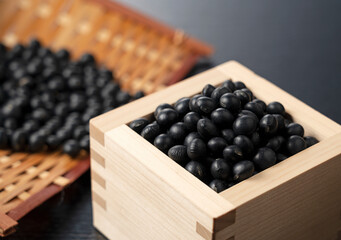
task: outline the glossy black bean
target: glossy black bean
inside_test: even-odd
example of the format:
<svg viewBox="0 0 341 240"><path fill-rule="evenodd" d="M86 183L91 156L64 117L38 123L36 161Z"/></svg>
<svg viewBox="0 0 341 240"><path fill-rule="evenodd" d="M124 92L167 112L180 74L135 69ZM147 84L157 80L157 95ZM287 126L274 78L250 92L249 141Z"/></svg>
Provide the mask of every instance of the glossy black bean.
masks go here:
<svg viewBox="0 0 341 240"><path fill-rule="evenodd" d="M224 81L221 86L224 87L225 87L231 90L231 92L235 91L235 86L232 80L229 79L229 80Z"/></svg>
<svg viewBox="0 0 341 240"><path fill-rule="evenodd" d="M139 118L137 119L132 121L129 125L129 127L139 134L140 134L143 129L150 123L150 121L144 118Z"/></svg>
<svg viewBox="0 0 341 240"><path fill-rule="evenodd" d="M149 124L141 131L141 136L144 138L148 141L152 143L156 137L157 136L160 134L161 130L160 126L156 122Z"/></svg>
<svg viewBox="0 0 341 240"><path fill-rule="evenodd" d="M236 135L250 135L255 131L257 127L258 121L256 121L254 117L250 117L250 116L245 115L240 117L239 117L234 121L233 125L233 129Z"/></svg>
<svg viewBox="0 0 341 240"><path fill-rule="evenodd" d="M249 96L250 101L252 101L254 98L253 94L251 90L247 88L244 88L240 90L244 92Z"/></svg>
<svg viewBox="0 0 341 240"><path fill-rule="evenodd" d="M242 150L243 154L243 155L248 156L252 154L254 150L254 147L252 141L248 137L243 135L239 135L234 138L233 144L236 145Z"/></svg>
<svg viewBox="0 0 341 240"><path fill-rule="evenodd" d="M255 99L251 102L255 102L260 105L264 113L265 111L266 113L266 108L267 106L264 101L263 101L259 99Z"/></svg>
<svg viewBox="0 0 341 240"><path fill-rule="evenodd" d="M90 140L89 135L84 135L86 136L83 136L79 143L81 149L88 151L89 151L90 147Z"/></svg>
<svg viewBox="0 0 341 240"><path fill-rule="evenodd" d="M222 137L226 140L227 144L232 144L235 137L236 136L233 130L231 129L223 129L221 132Z"/></svg>
<svg viewBox="0 0 341 240"><path fill-rule="evenodd" d="M215 192L219 193L227 189L228 188L228 184L227 182L222 180L215 179L213 180L209 183L209 187L215 191Z"/></svg>
<svg viewBox="0 0 341 240"><path fill-rule="evenodd" d="M281 103L277 102L272 102L268 104L266 109L267 113L272 114L279 114L283 115L285 113L285 109L284 107Z"/></svg>
<svg viewBox="0 0 341 240"><path fill-rule="evenodd" d="M245 110L248 110L252 112L260 119L263 117L264 113L262 106L258 103L254 101L253 101L246 103L244 107Z"/></svg>
<svg viewBox="0 0 341 240"><path fill-rule="evenodd" d="M280 150L280 149L283 145L285 142L285 138L283 136L279 135L277 136L273 136L275 137L270 138L266 144L266 147L270 148L274 151L276 152Z"/></svg>
<svg viewBox="0 0 341 240"><path fill-rule="evenodd" d="M198 98L202 96L201 94L198 94L194 96L190 99L189 106L190 110L194 112L198 112L198 110L199 112L198 107L196 103Z"/></svg>
<svg viewBox="0 0 341 240"><path fill-rule="evenodd" d="M175 102L174 109L178 112L179 116L181 116L182 117L190 111L189 106L190 98L183 98L182 100L176 103Z"/></svg>
<svg viewBox="0 0 341 240"><path fill-rule="evenodd" d="M243 159L243 156L242 149L236 145L229 145L231 146L227 146L223 151L223 156L225 160L233 162L237 162Z"/></svg>
<svg viewBox="0 0 341 240"><path fill-rule="evenodd" d="M187 154L187 147L183 145L176 145L172 147L168 150L168 156L173 160L181 165L182 165L188 162L189 160L189 158Z"/></svg>
<svg viewBox="0 0 341 240"><path fill-rule="evenodd" d="M307 145L307 148L312 146L318 143L319 141L314 137L310 136L306 136L305 138L304 136L304 139Z"/></svg>
<svg viewBox="0 0 341 240"><path fill-rule="evenodd" d="M246 88L246 86L243 82L239 81L235 81L237 82L234 82L235 88L235 90L239 90L245 88Z"/></svg>
<svg viewBox="0 0 341 240"><path fill-rule="evenodd" d="M233 179L236 181L242 181L252 176L254 172L254 163L248 160L244 160L237 163L233 166Z"/></svg>
<svg viewBox="0 0 341 240"><path fill-rule="evenodd" d="M167 134L159 134L154 140L154 147L155 145L158 149L167 154L169 149L174 145L174 140Z"/></svg>
<svg viewBox="0 0 341 240"><path fill-rule="evenodd" d="M266 135L272 135L276 133L278 128L278 125L277 120L273 115L269 114L266 114L268 115L263 116L260 121L259 124L260 133Z"/></svg>
<svg viewBox="0 0 341 240"><path fill-rule="evenodd" d="M116 94L116 98L115 99L119 107L120 106L126 104L131 100L131 97L129 93L125 91L120 91Z"/></svg>
<svg viewBox="0 0 341 240"><path fill-rule="evenodd" d="M227 93L231 93L231 90L225 87L218 87L212 92L211 97L217 104L220 102L220 98L225 94Z"/></svg>
<svg viewBox="0 0 341 240"><path fill-rule="evenodd" d="M252 100L250 97L250 95L246 92L242 90L236 90L235 92L234 90L234 95L236 95L239 99L241 103L242 106L244 106L244 105Z"/></svg>
<svg viewBox="0 0 341 240"><path fill-rule="evenodd" d="M271 149L266 147L259 149L253 159L253 161L257 169L262 170L264 170L276 164L276 156L275 152Z"/></svg>
<svg viewBox="0 0 341 240"><path fill-rule="evenodd" d="M281 131L285 129L285 120L283 116L279 114L273 114L273 115L276 119L278 124L278 128L277 126L278 131Z"/></svg>
<svg viewBox="0 0 341 240"><path fill-rule="evenodd" d="M216 179L224 180L228 180L229 176L230 176L230 172L231 170L229 164L226 162L227 161L221 158L217 158L212 164L210 170L212 176Z"/></svg>
<svg viewBox="0 0 341 240"><path fill-rule="evenodd" d="M216 107L216 103L212 98L204 96L201 97L200 97L196 100L196 104L198 111L199 114L203 115L207 115L211 114L211 113Z"/></svg>
<svg viewBox="0 0 341 240"><path fill-rule="evenodd" d="M222 128L222 129L231 127L232 124L234 120L234 117L230 111L224 108L216 108L211 114L211 119L212 121L217 127Z"/></svg>
<svg viewBox="0 0 341 240"><path fill-rule="evenodd" d="M58 148L62 142L60 138L59 138L55 135L51 135L46 138L46 143L48 146L50 150L54 150Z"/></svg>
<svg viewBox="0 0 341 240"><path fill-rule="evenodd" d="M206 146L205 142L202 139L198 138L194 138L187 147L187 155L193 160L202 159L206 157L207 153Z"/></svg>
<svg viewBox="0 0 341 240"><path fill-rule="evenodd" d="M11 148L15 151L24 151L26 149L27 143L27 136L25 132L21 129L17 129L19 130L14 131L11 137Z"/></svg>
<svg viewBox="0 0 341 240"><path fill-rule="evenodd" d="M207 147L210 153L214 156L221 156L223 151L227 145L227 143L225 139L221 137L214 137L209 140L207 144Z"/></svg>
<svg viewBox="0 0 341 240"><path fill-rule="evenodd" d="M73 139L78 140L82 139L84 136L88 134L88 133L85 128L86 127L79 125L81 126L77 126L73 131Z"/></svg>
<svg viewBox="0 0 341 240"><path fill-rule="evenodd" d="M212 92L215 90L215 87L210 84L209 84L205 85L205 86L202 91L202 95L207 97L211 97Z"/></svg>
<svg viewBox="0 0 341 240"><path fill-rule="evenodd" d="M292 137L291 135L287 141L287 151L292 155L293 155L305 149L307 146L305 141L301 136L293 135Z"/></svg>
<svg viewBox="0 0 341 240"><path fill-rule="evenodd" d="M217 127L208 119L200 119L197 124L197 130L198 132L203 138L208 140L209 139L213 137L219 136L220 134L220 133Z"/></svg>
<svg viewBox="0 0 341 240"><path fill-rule="evenodd" d="M173 109L169 108L165 108L158 113L156 117L156 121L162 126L166 126L164 127L170 126L178 120L178 113Z"/></svg>
<svg viewBox="0 0 341 240"><path fill-rule="evenodd" d="M297 135L303 137L304 133L304 129L300 124L296 123L291 123L286 126L286 135L288 136Z"/></svg>
<svg viewBox="0 0 341 240"><path fill-rule="evenodd" d="M40 125L38 121L31 119L27 121L23 124L23 129L27 134L32 133L36 131L40 128Z"/></svg>
<svg viewBox="0 0 341 240"><path fill-rule="evenodd" d="M231 93L227 93L223 95L222 95L220 99L220 105L224 108L228 110L233 113L236 113L240 111L241 107L241 102L240 100L235 94Z"/></svg>
<svg viewBox="0 0 341 240"><path fill-rule="evenodd" d="M189 133L185 138L184 143L185 146L189 146L190 143L193 139L198 138L202 139L201 135L197 132L193 132Z"/></svg>
<svg viewBox="0 0 341 240"><path fill-rule="evenodd" d="M39 109L35 109L32 113L32 118L40 122L41 123L45 122L46 121L51 117L50 112L43 108L37 108Z"/></svg>
<svg viewBox="0 0 341 240"><path fill-rule="evenodd" d="M190 162L186 164L185 169L196 177L201 180L205 180L204 179L206 175L206 171L204 167L200 162L194 161L190 161Z"/></svg>
<svg viewBox="0 0 341 240"><path fill-rule="evenodd" d="M184 123L182 122L178 122L174 124L170 127L170 128L168 132L169 136L177 143L182 143L184 140L187 134L187 129Z"/></svg>
<svg viewBox="0 0 341 240"><path fill-rule="evenodd" d="M258 148L261 144L262 140L260 135L258 131L255 131L250 137L251 140L255 148Z"/></svg>
<svg viewBox="0 0 341 240"><path fill-rule="evenodd" d="M37 133L30 135L28 142L28 146L30 151L33 152L37 152L42 150L44 146L45 142L45 137Z"/></svg>
<svg viewBox="0 0 341 240"><path fill-rule="evenodd" d="M63 146L63 152L67 154L72 157L76 157L79 153L81 149L78 142L76 140L72 139L71 139L67 141L66 141Z"/></svg>
<svg viewBox="0 0 341 240"><path fill-rule="evenodd" d="M201 118L200 114L199 114L195 112L190 112L186 114L183 119L185 125L188 131L196 131L197 127L197 123Z"/></svg>

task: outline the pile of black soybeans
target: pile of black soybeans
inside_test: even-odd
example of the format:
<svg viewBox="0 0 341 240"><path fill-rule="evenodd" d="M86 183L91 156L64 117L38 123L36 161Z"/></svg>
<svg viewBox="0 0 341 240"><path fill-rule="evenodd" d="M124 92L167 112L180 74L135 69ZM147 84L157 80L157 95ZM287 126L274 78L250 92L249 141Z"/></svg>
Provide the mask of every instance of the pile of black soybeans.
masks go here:
<svg viewBox="0 0 341 240"><path fill-rule="evenodd" d="M282 104L278 102L272 102L267 105L261 100L255 98L250 90L241 81L235 82L227 79L221 86L216 88L209 84L204 87L201 94L196 95L191 98L185 97L178 100L173 106L169 104L162 104L157 107L154 113L155 121L152 122L144 118L137 119L131 122L129 126L147 140L152 143L159 149L198 178L210 186L215 192L220 192L262 171L318 142L315 137L304 137L304 128L299 124L293 123L290 116L286 113Z"/></svg>
<svg viewBox="0 0 341 240"><path fill-rule="evenodd" d="M39 41L33 40L26 46L17 43L12 49L8 49L0 42L0 149L10 148L15 151L24 151L37 152L45 149L56 150L62 146L63 151L73 157L77 156L82 149L89 151L89 119L109 110L127 103L132 100L142 97L143 93L139 92L134 96L130 96L128 92L122 91L118 83L114 82L113 72L105 68L97 66L94 57L90 54L85 54L76 61L71 61L69 52L64 49L54 52L50 49L42 46Z"/></svg>

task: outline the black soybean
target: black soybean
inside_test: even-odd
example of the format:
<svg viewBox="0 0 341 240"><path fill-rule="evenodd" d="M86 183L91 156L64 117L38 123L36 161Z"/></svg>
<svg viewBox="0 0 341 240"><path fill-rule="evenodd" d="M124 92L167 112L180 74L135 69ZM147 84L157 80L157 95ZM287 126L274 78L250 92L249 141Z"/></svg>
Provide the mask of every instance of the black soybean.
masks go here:
<svg viewBox="0 0 341 240"><path fill-rule="evenodd" d="M174 109L178 112L179 116L183 116L189 112L190 111L189 106L190 98L183 98L182 100L178 102L174 105Z"/></svg>
<svg viewBox="0 0 341 240"><path fill-rule="evenodd" d="M239 90L245 88L246 88L246 86L243 82L239 81L235 81L237 82L234 82L235 88L235 90Z"/></svg>
<svg viewBox="0 0 341 240"><path fill-rule="evenodd" d="M178 117L178 114L174 109L170 108L165 108L158 113L156 117L156 121L162 126L168 127L169 126L170 126L177 121Z"/></svg>
<svg viewBox="0 0 341 240"><path fill-rule="evenodd" d="M212 175L215 179L225 180L229 180L228 179L230 175L230 168L229 164L223 159L219 158L213 162L211 166L210 171Z"/></svg>
<svg viewBox="0 0 341 240"><path fill-rule="evenodd" d="M266 109L267 113L272 114L279 114L283 115L285 113L285 109L284 107L281 103L277 102L272 102L268 104Z"/></svg>
<svg viewBox="0 0 341 240"><path fill-rule="evenodd" d="M225 87L218 87L212 92L211 97L216 103L219 103L221 96L222 96L227 93L231 93L231 90Z"/></svg>
<svg viewBox="0 0 341 240"><path fill-rule="evenodd" d="M223 155L224 159L228 161L237 162L243 159L243 156L242 149L236 145L229 145L231 146L227 146L223 151Z"/></svg>
<svg viewBox="0 0 341 240"><path fill-rule="evenodd" d="M161 104L155 109L154 114L155 119L157 116L161 111L162 110L168 108L174 109L173 108L173 106L167 103L162 103L164 104Z"/></svg>
<svg viewBox="0 0 341 240"><path fill-rule="evenodd" d="M273 137L269 139L266 145L266 147L270 148L274 151L277 152L282 147L285 142L285 138L283 136L279 135L274 137Z"/></svg>
<svg viewBox="0 0 341 240"><path fill-rule="evenodd" d="M201 135L197 132L193 132L189 133L185 138L184 143L185 146L189 146L189 145L193 139L198 138L202 139Z"/></svg>
<svg viewBox="0 0 341 240"><path fill-rule="evenodd" d="M258 170L264 170L276 164L276 155L274 151L272 149L268 148L260 148L256 154L253 159L253 161Z"/></svg>
<svg viewBox="0 0 341 240"><path fill-rule="evenodd" d="M288 124L286 128L286 132L287 136L297 135L303 137L304 133L304 129L300 124L296 123L291 123L289 124Z"/></svg>
<svg viewBox="0 0 341 240"><path fill-rule="evenodd" d="M197 124L197 130L200 135L205 139L209 139L213 137L219 136L219 132L216 126L208 119L200 119Z"/></svg>
<svg viewBox="0 0 341 240"><path fill-rule="evenodd" d="M202 91L202 95L209 97L211 97L212 92L215 90L215 87L210 84L209 84L205 85L205 86Z"/></svg>
<svg viewBox="0 0 341 240"><path fill-rule="evenodd" d="M290 154L293 155L305 149L307 146L305 141L301 136L293 135L292 137L291 135L287 141L287 149Z"/></svg>
<svg viewBox="0 0 341 240"><path fill-rule="evenodd" d="M174 145L174 140L167 134L159 134L154 140L154 144L158 149L167 154L168 150Z"/></svg>
<svg viewBox="0 0 341 240"><path fill-rule="evenodd" d="M148 124L141 132L141 136L147 140L147 141L152 142L153 142L157 135L158 136L160 134L161 130L160 126L157 123L153 122L155 123Z"/></svg>
<svg viewBox="0 0 341 240"><path fill-rule="evenodd" d="M233 166L233 179L236 181L242 181L252 176L254 172L254 163L248 160L244 160L237 163Z"/></svg>
<svg viewBox="0 0 341 240"><path fill-rule="evenodd" d="M233 130L231 129L223 129L221 132L222 137L226 140L227 144L232 144L235 137L236 136Z"/></svg>
<svg viewBox="0 0 341 240"><path fill-rule="evenodd" d="M71 156L72 157L76 157L79 153L81 149L78 142L75 140L71 139L67 141L66 141L63 146L63 152Z"/></svg>
<svg viewBox="0 0 341 240"><path fill-rule="evenodd" d="M227 189L228 187L228 183L225 181L217 179L212 180L209 184L210 188L214 190L215 192L219 193Z"/></svg>
<svg viewBox="0 0 341 240"><path fill-rule="evenodd" d="M234 132L238 135L250 135L255 131L257 127L258 121L255 120L255 118L245 115L240 117L239 117L235 120L233 124L233 128Z"/></svg>
<svg viewBox="0 0 341 240"><path fill-rule="evenodd" d="M225 87L231 90L231 92L235 91L235 86L232 80L228 79L230 80L225 80L227 81L223 82L221 86L224 87Z"/></svg>
<svg viewBox="0 0 341 240"><path fill-rule="evenodd" d="M190 112L186 114L183 119L185 125L189 132L190 131L196 131L197 127L197 123L201 118L201 117L198 113L194 112Z"/></svg>
<svg viewBox="0 0 341 240"><path fill-rule="evenodd" d="M231 93L227 93L223 95L222 95L220 99L220 105L224 108L229 110L230 112L235 113L240 111L241 107L241 102L240 100L235 94Z"/></svg>
<svg viewBox="0 0 341 240"><path fill-rule="evenodd" d="M260 133L266 135L271 135L275 134L278 128L278 126L277 119L272 115L268 114L264 116L263 116L259 123L259 125Z"/></svg>
<svg viewBox="0 0 341 240"><path fill-rule="evenodd" d="M214 124L218 127L224 129L222 128L227 128L231 126L234 120L234 117L230 111L226 109L222 108L216 108L211 114L211 119Z"/></svg>
<svg viewBox="0 0 341 240"><path fill-rule="evenodd" d="M187 154L187 147L184 145L176 145L172 147L168 150L168 156L176 162L182 165L188 162L189 160L189 158Z"/></svg>
<svg viewBox="0 0 341 240"><path fill-rule="evenodd" d="M250 102L249 101L246 105L245 103L244 109L247 110L251 111L252 112L260 119L264 114L264 110L263 110L261 105L258 103L254 101Z"/></svg>
<svg viewBox="0 0 341 240"><path fill-rule="evenodd" d="M233 144L238 146L242 151L243 153L243 155L247 156L252 154L254 150L254 147L252 141L248 137L243 135L239 135L234 138Z"/></svg>
<svg viewBox="0 0 341 240"><path fill-rule="evenodd" d="M177 143L182 143L186 137L187 131L185 124L182 122L178 122L174 124L170 127L170 128L168 132L169 136Z"/></svg>
<svg viewBox="0 0 341 240"><path fill-rule="evenodd" d="M200 162L194 161L190 161L185 167L185 169L198 178L198 179L203 180L204 180L205 176L206 176L206 172L204 167Z"/></svg>
<svg viewBox="0 0 341 240"><path fill-rule="evenodd" d="M205 115L209 115L216 107L216 103L215 102L212 98L204 96L200 97L196 100L196 105L199 112L199 114Z"/></svg>
<svg viewBox="0 0 341 240"><path fill-rule="evenodd" d="M194 138L187 147L187 155L193 160L201 159L205 157L206 157L207 153L206 146L205 142L202 139L198 138Z"/></svg>
<svg viewBox="0 0 341 240"><path fill-rule="evenodd" d="M213 138L212 138L208 141L207 146L208 149L213 156L217 156L221 155L223 151L227 145L227 143L225 139L220 137L215 137Z"/></svg>
<svg viewBox="0 0 341 240"><path fill-rule="evenodd" d="M306 141L307 148L312 146L318 143L318 141L315 137L309 136L305 137L304 136L305 143Z"/></svg>
<svg viewBox="0 0 341 240"><path fill-rule="evenodd" d="M244 106L244 105L252 100L249 94L246 92L242 90L236 90L235 92L234 90L234 95L238 97L240 101L242 106Z"/></svg>
<svg viewBox="0 0 341 240"><path fill-rule="evenodd" d="M140 134L143 129L150 123L149 120L148 120L144 118L139 118L133 121L129 124L129 127L139 134Z"/></svg>

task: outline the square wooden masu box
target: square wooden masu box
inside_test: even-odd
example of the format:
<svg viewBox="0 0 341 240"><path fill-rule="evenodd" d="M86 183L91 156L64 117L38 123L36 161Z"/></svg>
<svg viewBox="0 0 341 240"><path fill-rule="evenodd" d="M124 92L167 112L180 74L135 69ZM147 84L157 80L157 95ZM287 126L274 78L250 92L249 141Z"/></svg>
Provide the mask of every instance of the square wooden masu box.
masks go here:
<svg viewBox="0 0 341 240"><path fill-rule="evenodd" d="M217 239L226 240L259 239L284 240L301 239L332 240L341 239L341 126L318 112L235 61L230 61L219 66L117 109L92 119L90 127L91 145L91 165L93 216L95 227L110 239L182 239L186 240L199 239ZM243 81L253 92L255 96L266 102L280 101L295 121L303 125L306 135L315 136L321 142L250 178L218 194L211 189L127 126L130 121L151 114L160 103L172 104L181 97L192 96L200 92L206 84L218 85L227 79Z"/></svg>

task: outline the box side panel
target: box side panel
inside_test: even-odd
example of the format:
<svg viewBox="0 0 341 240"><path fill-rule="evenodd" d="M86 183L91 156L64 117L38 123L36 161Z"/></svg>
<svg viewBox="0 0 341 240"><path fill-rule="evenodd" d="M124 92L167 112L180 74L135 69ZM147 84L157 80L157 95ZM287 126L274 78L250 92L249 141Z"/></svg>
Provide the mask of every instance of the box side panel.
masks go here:
<svg viewBox="0 0 341 240"><path fill-rule="evenodd" d="M220 232L221 235L227 235L234 231L236 240L257 239L304 239L315 240L328 239L335 240L341 232L341 180L340 176L341 166L341 133L314 146L293 158L279 164L278 169L271 169L253 177L221 194L237 206L236 215L236 221L234 225ZM281 169L287 169L283 171L276 171Z"/></svg>
<svg viewBox="0 0 341 240"><path fill-rule="evenodd" d="M165 155L126 126L123 125L106 134L106 148L111 158L106 163L109 173L103 178L107 179L107 210L113 224L117 226L131 239L175 239L213 239L213 219L234 210L233 206L222 197L214 192ZM203 228L197 228L198 222Z"/></svg>

